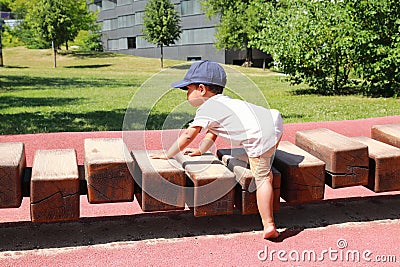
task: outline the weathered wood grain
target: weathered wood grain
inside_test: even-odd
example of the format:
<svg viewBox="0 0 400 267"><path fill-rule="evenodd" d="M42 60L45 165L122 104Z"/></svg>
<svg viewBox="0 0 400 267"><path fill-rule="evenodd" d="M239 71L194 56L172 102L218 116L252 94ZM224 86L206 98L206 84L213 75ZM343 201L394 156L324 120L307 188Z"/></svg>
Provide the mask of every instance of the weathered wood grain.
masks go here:
<svg viewBox="0 0 400 267"><path fill-rule="evenodd" d="M20 207L22 201L21 182L22 176L24 172L26 165L26 160L24 144L19 142L9 142L7 143L0 143L0 208L16 208Z"/></svg>
<svg viewBox="0 0 400 267"><path fill-rule="evenodd" d="M281 141L275 154L274 165L281 174L281 197L289 203L298 203L324 199L325 174L325 163L314 156L293 144L287 141Z"/></svg>
<svg viewBox="0 0 400 267"><path fill-rule="evenodd" d="M178 154L176 158L179 163L183 165L187 175L190 179L189 184L193 185L193 190L187 190L187 202L189 206L193 208L194 216L198 217L203 216L211 216L228 214L232 214L234 211L234 189L236 184L235 175L213 155L210 153L204 154L206 155L191 157L186 155Z"/></svg>
<svg viewBox="0 0 400 267"><path fill-rule="evenodd" d="M383 125L376 125L372 126L371 131L371 137L376 140L383 142L396 147L400 149L400 124L387 124Z"/></svg>
<svg viewBox="0 0 400 267"><path fill-rule="evenodd" d="M369 177L368 183L367 187L375 192L379 192L392 191L400 190L400 149L396 147L387 144L367 137L360 136L352 138L368 146L370 162Z"/></svg>
<svg viewBox="0 0 400 267"><path fill-rule="evenodd" d="M97 138L95 139L85 139L84 144L85 162L84 160L85 170L85 178L87 182L88 190L88 199L89 203L102 203L125 202L133 201L134 197L134 181L131 172L133 169L133 160L125 144L121 138Z"/></svg>
<svg viewBox="0 0 400 267"><path fill-rule="evenodd" d="M36 150L32 170L30 201L31 215L32 222L51 222L78 219L80 210L79 178L76 154L75 150L71 149L61 149L57 150Z"/></svg>
<svg viewBox="0 0 400 267"><path fill-rule="evenodd" d="M185 208L185 195L186 177L183 168L173 159L166 160L158 159L151 159L149 156L160 151L135 150L131 152L134 159L135 166L134 169L134 179L138 185L135 191L135 195L143 211L156 211L177 210L181 210Z"/></svg>
<svg viewBox="0 0 400 267"><path fill-rule="evenodd" d="M368 167L369 165L368 150L367 146L350 138L327 129L323 128L318 128L318 129L299 131L296 134L296 145L306 151L325 162L326 166L326 182L333 188L335 188L368 184Z"/></svg>

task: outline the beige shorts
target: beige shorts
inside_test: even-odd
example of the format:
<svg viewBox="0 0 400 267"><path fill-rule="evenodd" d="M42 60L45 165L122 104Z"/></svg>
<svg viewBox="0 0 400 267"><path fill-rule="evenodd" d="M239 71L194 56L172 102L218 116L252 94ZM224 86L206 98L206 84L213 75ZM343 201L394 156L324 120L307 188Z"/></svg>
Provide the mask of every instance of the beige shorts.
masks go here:
<svg viewBox="0 0 400 267"><path fill-rule="evenodd" d="M268 176L271 171L274 153L275 153L276 147L274 146L266 152L260 156L256 157L249 157L249 162L251 171L254 177L256 182L260 182L268 179Z"/></svg>

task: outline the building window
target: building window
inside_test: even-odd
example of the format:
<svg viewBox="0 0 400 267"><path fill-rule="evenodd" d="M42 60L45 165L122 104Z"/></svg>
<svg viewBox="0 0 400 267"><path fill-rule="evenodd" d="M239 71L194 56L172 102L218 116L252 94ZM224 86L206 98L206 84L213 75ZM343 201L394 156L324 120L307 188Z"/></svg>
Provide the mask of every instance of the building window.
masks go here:
<svg viewBox="0 0 400 267"><path fill-rule="evenodd" d="M144 11L140 12L136 12L135 15L135 25L139 25L143 24L144 12Z"/></svg>
<svg viewBox="0 0 400 267"><path fill-rule="evenodd" d="M107 31L111 30L111 20L104 20L102 23L102 31Z"/></svg>
<svg viewBox="0 0 400 267"><path fill-rule="evenodd" d="M127 38L120 38L118 41L118 50L124 50L128 49Z"/></svg>
<svg viewBox="0 0 400 267"><path fill-rule="evenodd" d="M130 15L126 16L122 16L118 17L118 28L121 28L130 27L134 26L135 18L135 16L133 15Z"/></svg>
<svg viewBox="0 0 400 267"><path fill-rule="evenodd" d="M203 44L210 44L214 43L214 39L215 29L214 27L210 28L192 29L182 31L181 39L175 43L178 45L182 45Z"/></svg>
<svg viewBox="0 0 400 267"><path fill-rule="evenodd" d="M131 0L117 0L117 6L127 5L132 4L133 1Z"/></svg>
<svg viewBox="0 0 400 267"><path fill-rule="evenodd" d="M183 0L181 3L181 14L182 16L189 15L202 14L201 5L199 0Z"/></svg>
<svg viewBox="0 0 400 267"><path fill-rule="evenodd" d="M119 39L111 39L107 41L108 50L114 51L119 50L124 50L128 49L128 43L127 39L129 38L121 38Z"/></svg>
<svg viewBox="0 0 400 267"><path fill-rule="evenodd" d="M137 48L152 48L156 47L156 45L151 43L147 42L143 36L139 36L136 38L136 42Z"/></svg>
<svg viewBox="0 0 400 267"><path fill-rule="evenodd" d="M89 4L89 10L92 12L100 12L102 8L102 1L95 0L93 3Z"/></svg>
<svg viewBox="0 0 400 267"><path fill-rule="evenodd" d="M127 39L127 43L128 49L136 49L136 37L128 37Z"/></svg>
<svg viewBox="0 0 400 267"><path fill-rule="evenodd" d="M188 56L187 59L187 61L198 61L202 59L200 56Z"/></svg>
<svg viewBox="0 0 400 267"><path fill-rule="evenodd" d="M117 0L103 0L102 3L102 10L107 10L114 9L116 5Z"/></svg>
<svg viewBox="0 0 400 267"><path fill-rule="evenodd" d="M118 50L119 41L118 39L116 40L111 39L107 41L108 50Z"/></svg>
<svg viewBox="0 0 400 267"><path fill-rule="evenodd" d="M107 19L109 20L104 20L102 26L102 31L107 31L114 30L118 28L118 19Z"/></svg>

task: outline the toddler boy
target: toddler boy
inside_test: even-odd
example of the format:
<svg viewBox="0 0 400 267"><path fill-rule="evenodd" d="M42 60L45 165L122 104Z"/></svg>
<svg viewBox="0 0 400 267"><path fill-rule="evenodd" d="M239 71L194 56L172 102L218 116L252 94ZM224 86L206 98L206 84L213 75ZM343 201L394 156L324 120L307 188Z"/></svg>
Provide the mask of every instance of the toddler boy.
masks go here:
<svg viewBox="0 0 400 267"><path fill-rule="evenodd" d="M198 108L194 120L167 152L151 155L152 158L168 159L173 157L181 151L191 156L201 155L209 150L218 136L230 142L232 146L242 146L248 155L250 167L255 180L257 190L256 194L258 208L264 228L263 237L267 239L279 237L279 233L276 229L273 216L273 189L272 185L273 177L271 167L274 153L282 135L283 129L283 123L279 111L262 107L240 100L231 98L222 94L224 88L226 84L226 74L224 70L218 63L206 60L197 62L191 65L183 80L173 83L173 87L187 90L187 99L191 105ZM186 148L203 129L207 131L205 137L198 148Z"/></svg>

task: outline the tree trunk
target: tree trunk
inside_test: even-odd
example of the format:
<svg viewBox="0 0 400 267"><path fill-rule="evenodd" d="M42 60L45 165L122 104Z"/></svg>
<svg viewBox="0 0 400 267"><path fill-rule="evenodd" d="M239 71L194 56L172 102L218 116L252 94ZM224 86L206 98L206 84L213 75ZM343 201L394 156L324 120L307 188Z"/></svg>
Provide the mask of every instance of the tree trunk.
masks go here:
<svg viewBox="0 0 400 267"><path fill-rule="evenodd" d="M244 64L243 62L243 66L247 67L251 67L253 63L252 60L252 48L246 47L246 58Z"/></svg>
<svg viewBox="0 0 400 267"><path fill-rule="evenodd" d="M163 68L163 44L160 45L161 51L161 58L160 60L161 62L160 61L161 69Z"/></svg>
<svg viewBox="0 0 400 267"><path fill-rule="evenodd" d="M3 67L4 65L3 58L2 47L2 43L1 34L2 36L1 30L1 26L0 29L0 67ZM0 24L2 23L0 20Z"/></svg>
<svg viewBox="0 0 400 267"><path fill-rule="evenodd" d="M346 85L347 85L347 84L349 80L349 76L351 68L350 65L351 65L348 59L348 57L346 57L346 64L344 64L343 79L343 84Z"/></svg>
<svg viewBox="0 0 400 267"><path fill-rule="evenodd" d="M334 78L333 91L336 95L338 92L339 87L338 84L338 78L340 73L339 58L339 57L336 53L335 60L335 71Z"/></svg>
<svg viewBox="0 0 400 267"><path fill-rule="evenodd" d="M56 61L57 49L56 42L54 39L52 42L53 54L54 69L55 68L57 67L57 59Z"/></svg>
<svg viewBox="0 0 400 267"><path fill-rule="evenodd" d="M68 52L68 41L67 39L65 46L66 44L66 49Z"/></svg>

